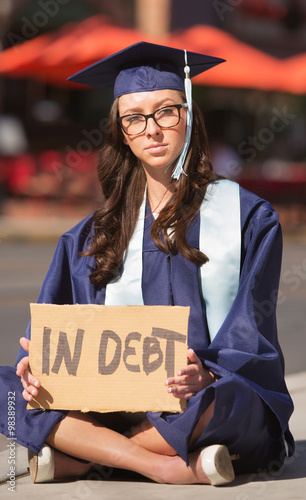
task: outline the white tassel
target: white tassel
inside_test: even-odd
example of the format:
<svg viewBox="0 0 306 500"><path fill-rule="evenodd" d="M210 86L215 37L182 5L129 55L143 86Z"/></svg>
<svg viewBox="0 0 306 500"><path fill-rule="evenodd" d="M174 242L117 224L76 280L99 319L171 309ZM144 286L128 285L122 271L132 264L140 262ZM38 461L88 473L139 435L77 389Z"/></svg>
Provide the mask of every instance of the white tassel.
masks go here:
<svg viewBox="0 0 306 500"><path fill-rule="evenodd" d="M190 77L190 68L187 61L187 52L185 49L185 69L184 67L185 77L184 84L187 103L187 118L186 135L184 145L179 158L175 167L172 173L172 177L177 180L179 179L181 174L187 175L184 170L184 165L190 143L191 137L193 119L192 104L192 85Z"/></svg>

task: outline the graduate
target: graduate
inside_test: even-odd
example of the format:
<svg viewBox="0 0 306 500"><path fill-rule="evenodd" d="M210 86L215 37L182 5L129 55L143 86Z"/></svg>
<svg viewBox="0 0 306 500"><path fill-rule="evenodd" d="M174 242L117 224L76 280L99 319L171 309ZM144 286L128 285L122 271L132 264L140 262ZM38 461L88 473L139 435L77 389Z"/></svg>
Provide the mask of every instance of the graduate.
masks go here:
<svg viewBox="0 0 306 500"><path fill-rule="evenodd" d="M269 203L242 188L236 183L218 176L213 172L203 118L198 106L192 101L191 78L224 61L217 58L153 44L140 42L94 64L72 76L69 80L87 85L114 88L114 102L110 112L108 136L99 155L98 174L102 192L100 208L61 237L38 299L40 303L68 304L145 305L174 305L191 307L188 331L188 363L173 377L166 379L164 390L187 401L186 411L177 414L153 413L142 414L140 422L131 422L128 415L114 414L109 415L63 411L26 410L26 404L40 391L40 382L28 371L29 327L23 339L15 368L2 367L0 371L0 432L8 436L6 402L8 390L16 393L16 440L29 449L32 480L38 482L80 477L97 465L134 471L159 483L186 484L228 484L238 474L279 469L294 450L294 442L287 425L294 407L284 380L284 361L278 341L275 313L282 255L282 236L277 214Z"/></svg>

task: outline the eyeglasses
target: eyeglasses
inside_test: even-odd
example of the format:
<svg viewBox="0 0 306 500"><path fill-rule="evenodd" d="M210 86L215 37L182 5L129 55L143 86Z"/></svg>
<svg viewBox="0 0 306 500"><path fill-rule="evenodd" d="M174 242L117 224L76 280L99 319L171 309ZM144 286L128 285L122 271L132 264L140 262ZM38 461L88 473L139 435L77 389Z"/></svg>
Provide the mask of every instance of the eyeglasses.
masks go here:
<svg viewBox="0 0 306 500"><path fill-rule="evenodd" d="M145 115L146 114L131 114L122 116L117 118L117 122L119 123L123 130L126 134L131 136L138 135L144 132L147 126L147 122L149 118L153 118L156 124L161 128L170 128L175 127L179 123L181 118L180 113L181 108L185 108L188 106L186 102L182 104L178 104L167 106L157 109L154 113Z"/></svg>

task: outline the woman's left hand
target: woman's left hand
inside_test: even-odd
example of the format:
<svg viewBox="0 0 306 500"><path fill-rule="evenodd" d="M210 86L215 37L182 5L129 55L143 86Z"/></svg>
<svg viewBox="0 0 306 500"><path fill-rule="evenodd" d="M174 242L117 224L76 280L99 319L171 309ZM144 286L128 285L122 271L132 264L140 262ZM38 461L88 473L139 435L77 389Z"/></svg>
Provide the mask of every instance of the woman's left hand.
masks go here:
<svg viewBox="0 0 306 500"><path fill-rule="evenodd" d="M167 390L175 397L188 400L189 399L203 389L212 384L216 380L213 374L203 367L202 363L195 353L192 349L188 349L187 356L189 363L186 367L178 371L178 375L175 377L170 377L165 381L165 385L169 386Z"/></svg>

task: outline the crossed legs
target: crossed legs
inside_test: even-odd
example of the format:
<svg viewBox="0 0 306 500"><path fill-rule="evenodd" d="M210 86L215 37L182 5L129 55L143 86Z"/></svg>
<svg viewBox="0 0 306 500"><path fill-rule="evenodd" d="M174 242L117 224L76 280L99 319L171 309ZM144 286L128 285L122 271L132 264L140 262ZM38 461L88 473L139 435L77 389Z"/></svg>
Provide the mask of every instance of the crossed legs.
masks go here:
<svg viewBox="0 0 306 500"><path fill-rule="evenodd" d="M88 472L93 463L110 467L131 470L141 474L146 477L160 483L186 484L195 483L210 483L201 467L199 452L194 452L189 455L189 466L177 455L175 451L149 422L145 421L134 427L126 436L100 424L89 414L83 414L79 412L70 412L61 422L56 425L45 441L55 449L76 457L88 460L91 464L82 464L62 454L56 454L55 477L58 479L76 476ZM212 403L198 421L191 438L190 444L194 443L203 431L213 414L214 403Z"/></svg>

